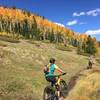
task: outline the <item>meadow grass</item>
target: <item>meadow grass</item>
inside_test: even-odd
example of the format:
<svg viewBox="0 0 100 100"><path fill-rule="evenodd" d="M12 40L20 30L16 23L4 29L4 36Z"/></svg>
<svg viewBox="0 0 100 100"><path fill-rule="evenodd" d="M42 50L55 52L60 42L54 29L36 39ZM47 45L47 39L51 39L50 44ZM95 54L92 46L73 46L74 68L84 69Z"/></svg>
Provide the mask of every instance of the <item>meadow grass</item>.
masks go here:
<svg viewBox="0 0 100 100"><path fill-rule="evenodd" d="M100 68L98 69L99 68L95 69L84 71L83 75L81 76L80 77L77 81L76 85L74 87L70 92L66 99L64 100L100 100L100 82L97 80L100 80Z"/></svg>
<svg viewBox="0 0 100 100"><path fill-rule="evenodd" d="M48 62L51 57L54 57L56 60L56 64L66 72L67 72L67 75L63 77L62 78L67 82L69 81L71 77L75 75L76 73L82 69L86 68L88 61L87 62L87 57L81 55L77 55L77 53L75 52L63 51L56 48L54 44L49 43L49 44L43 42L37 41L34 43L27 42L27 40L20 40L20 42L19 43L15 43L7 42L3 40L0 40L1 41L8 46L4 47L2 45L0 48L0 54L2 57L0 56L0 99L3 100L42 100L43 91L45 86L49 84L45 79L44 76L43 69L44 65L50 63ZM57 74L59 73L57 72L56 72Z"/></svg>

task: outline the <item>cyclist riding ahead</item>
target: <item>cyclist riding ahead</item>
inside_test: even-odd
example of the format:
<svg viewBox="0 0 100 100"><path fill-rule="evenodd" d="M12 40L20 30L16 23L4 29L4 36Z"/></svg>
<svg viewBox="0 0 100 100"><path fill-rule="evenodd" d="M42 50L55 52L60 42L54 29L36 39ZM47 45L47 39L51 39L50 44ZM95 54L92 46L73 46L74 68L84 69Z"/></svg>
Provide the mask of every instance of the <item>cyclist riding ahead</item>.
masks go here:
<svg viewBox="0 0 100 100"><path fill-rule="evenodd" d="M64 71L59 68L55 63L55 59L53 58L51 58L48 65L47 65L45 70L44 68L45 74L45 76L46 80L52 83L53 86L53 84L57 85L57 94L59 99L60 97L60 87L59 86L60 82L60 78L55 77L58 76L54 74L55 70L58 70L61 74L65 74Z"/></svg>

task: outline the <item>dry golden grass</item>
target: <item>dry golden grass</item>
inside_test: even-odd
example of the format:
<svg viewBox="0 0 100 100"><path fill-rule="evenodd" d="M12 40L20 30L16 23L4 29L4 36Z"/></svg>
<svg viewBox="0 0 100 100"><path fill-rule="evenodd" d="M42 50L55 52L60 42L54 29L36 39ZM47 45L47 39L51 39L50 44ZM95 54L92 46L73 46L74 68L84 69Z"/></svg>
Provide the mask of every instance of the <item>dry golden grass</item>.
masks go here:
<svg viewBox="0 0 100 100"><path fill-rule="evenodd" d="M15 43L7 42L3 40L0 40L0 43L8 45L5 47L1 46L0 49L0 55L3 57L0 57L0 99L3 100L42 100L42 96L44 88L48 84L45 79L44 77L43 68L45 64L48 64L48 60L52 57L56 58L56 64L60 67L66 72L67 72L67 75L63 77L66 82L68 82L70 78L76 74L79 71L87 66L87 57L81 55L77 55L76 52L73 52L63 51L55 48L55 44L46 43L38 41L35 41L32 43L27 42L27 40L20 40L20 42L19 43Z"/></svg>
<svg viewBox="0 0 100 100"><path fill-rule="evenodd" d="M70 92L68 96L65 100L100 100L100 80L99 82L100 78L100 68L96 68L98 69L87 70L89 71L84 71L84 76L80 76L80 77L77 81L76 85L75 86Z"/></svg>

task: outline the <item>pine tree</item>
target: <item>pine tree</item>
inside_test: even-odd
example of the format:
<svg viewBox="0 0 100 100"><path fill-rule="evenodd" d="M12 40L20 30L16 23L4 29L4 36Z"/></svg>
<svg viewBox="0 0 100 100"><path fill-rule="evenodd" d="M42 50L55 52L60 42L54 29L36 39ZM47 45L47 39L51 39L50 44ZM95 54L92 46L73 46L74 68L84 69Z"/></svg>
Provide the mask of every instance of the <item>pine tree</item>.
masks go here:
<svg viewBox="0 0 100 100"><path fill-rule="evenodd" d="M86 46L86 50L85 48L86 51L84 52L94 55L97 51L97 50L95 46L94 42L91 37L90 34L87 39Z"/></svg>
<svg viewBox="0 0 100 100"><path fill-rule="evenodd" d="M24 20L23 31L23 37L24 35L26 39L27 38L28 39L30 34L29 31L28 20L26 19Z"/></svg>
<svg viewBox="0 0 100 100"><path fill-rule="evenodd" d="M53 30L50 32L48 32L48 40L50 40L50 42L54 42L55 39Z"/></svg>

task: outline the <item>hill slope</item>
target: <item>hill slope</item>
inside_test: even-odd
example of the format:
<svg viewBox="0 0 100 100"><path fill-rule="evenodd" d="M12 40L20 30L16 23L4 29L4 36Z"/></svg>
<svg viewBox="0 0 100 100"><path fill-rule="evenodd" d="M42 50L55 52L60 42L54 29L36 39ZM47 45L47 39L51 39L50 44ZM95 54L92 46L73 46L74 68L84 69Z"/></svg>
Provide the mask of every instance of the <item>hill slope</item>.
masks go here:
<svg viewBox="0 0 100 100"><path fill-rule="evenodd" d="M52 22L43 17L39 16L38 16L35 14L30 13L30 12L14 8L0 7L0 35L4 35L9 36L15 38L23 38L37 40L47 40L54 43L63 43L65 45L72 45L78 48L80 53L80 50L83 53L95 54L95 53L99 52L98 47L99 49L98 44L95 37L92 38L92 37L85 34L78 34L70 29L65 28L67 27L63 27L59 25L58 25L54 22ZM90 48L92 49L89 49Z"/></svg>
<svg viewBox="0 0 100 100"><path fill-rule="evenodd" d="M87 66L87 57L81 55L77 55L75 51L75 50L72 49L72 51L62 51L57 49L55 45L57 44L46 43L38 41L22 40L21 39L18 43L14 43L3 41L5 40L0 40L0 99L3 100L42 100L42 95L44 87L48 84L45 80L43 72L43 68L46 63L47 65L50 58L51 57L52 57L56 58L57 62L56 62L58 66L59 66L68 74L64 77L63 77L66 82L68 82L70 78L76 74L79 71L83 69ZM99 66L99 64L96 65Z"/></svg>
<svg viewBox="0 0 100 100"><path fill-rule="evenodd" d="M99 68L95 68L91 70L86 70L80 73L79 79L77 80L75 85L71 91L70 91L68 96L67 96L66 100L100 100L100 80L99 82L100 78L100 68L98 69Z"/></svg>

